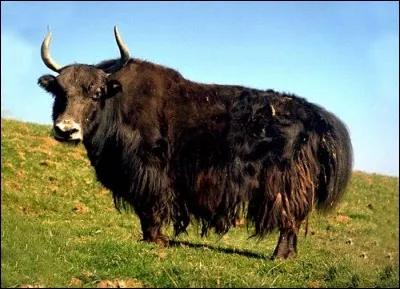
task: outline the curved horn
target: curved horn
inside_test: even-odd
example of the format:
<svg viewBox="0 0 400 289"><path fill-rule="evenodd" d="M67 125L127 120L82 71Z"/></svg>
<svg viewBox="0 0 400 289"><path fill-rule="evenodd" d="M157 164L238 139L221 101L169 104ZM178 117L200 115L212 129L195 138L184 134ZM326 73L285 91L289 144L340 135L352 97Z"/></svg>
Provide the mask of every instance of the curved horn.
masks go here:
<svg viewBox="0 0 400 289"><path fill-rule="evenodd" d="M129 51L127 47L124 43L121 37L117 28L117 26L114 26L114 28L115 38L119 48L121 56L120 60L113 66L103 70L105 71L105 72L110 74L115 72L125 66L128 61L130 57L129 55Z"/></svg>
<svg viewBox="0 0 400 289"><path fill-rule="evenodd" d="M272 114L272 116L275 116L275 110L273 106L274 105L270 105L271 110Z"/></svg>
<svg viewBox="0 0 400 289"><path fill-rule="evenodd" d="M44 63L48 68L56 72L61 72L59 71L63 68L59 65L51 58L49 50L49 45L52 38L52 33L49 31L44 40L41 47L41 56Z"/></svg>

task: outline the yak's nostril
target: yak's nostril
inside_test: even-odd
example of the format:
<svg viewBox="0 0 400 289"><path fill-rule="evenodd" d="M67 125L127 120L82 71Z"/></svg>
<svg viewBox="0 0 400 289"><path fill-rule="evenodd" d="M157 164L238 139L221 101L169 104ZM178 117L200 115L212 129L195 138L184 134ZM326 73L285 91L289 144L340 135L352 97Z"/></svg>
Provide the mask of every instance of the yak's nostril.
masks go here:
<svg viewBox="0 0 400 289"><path fill-rule="evenodd" d="M80 127L76 122L69 120L63 120L58 122L54 125L54 129L55 137L59 139L63 139L68 140L73 139L80 138Z"/></svg>
<svg viewBox="0 0 400 289"><path fill-rule="evenodd" d="M58 126L55 126L55 129L56 133L60 134L61 135L70 135L79 131L79 129L75 128L66 128L62 129Z"/></svg>
<svg viewBox="0 0 400 289"><path fill-rule="evenodd" d="M57 125L55 125L54 128L55 132L60 135L63 135L64 133L63 129L62 131L61 128Z"/></svg>

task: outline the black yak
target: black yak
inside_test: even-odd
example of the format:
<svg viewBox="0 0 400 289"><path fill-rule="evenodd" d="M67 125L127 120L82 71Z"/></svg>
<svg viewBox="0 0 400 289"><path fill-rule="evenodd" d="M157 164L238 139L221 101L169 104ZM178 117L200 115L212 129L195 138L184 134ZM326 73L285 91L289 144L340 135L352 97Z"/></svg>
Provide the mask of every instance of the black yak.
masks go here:
<svg viewBox="0 0 400 289"><path fill-rule="evenodd" d="M177 235L185 231L193 217L202 222L202 236L212 229L223 235L245 214L249 222L255 225L254 236L262 237L275 228L280 229L280 237L273 256L285 259L296 254L297 235L301 224L315 205L323 210L333 208L345 191L352 170L352 147L346 127L336 116L320 107L294 95L230 85L202 84L187 80L175 70L131 57L115 26L115 36L121 55L120 59L104 61L96 65L74 64L61 67L51 57L49 52L50 32L42 43L42 58L46 66L60 75L45 75L39 78L38 84L55 97L53 109L54 135L58 141L83 142L99 181L112 192L116 208L133 208L140 220L144 240L164 245L169 241L162 233L162 226L172 222Z"/></svg>

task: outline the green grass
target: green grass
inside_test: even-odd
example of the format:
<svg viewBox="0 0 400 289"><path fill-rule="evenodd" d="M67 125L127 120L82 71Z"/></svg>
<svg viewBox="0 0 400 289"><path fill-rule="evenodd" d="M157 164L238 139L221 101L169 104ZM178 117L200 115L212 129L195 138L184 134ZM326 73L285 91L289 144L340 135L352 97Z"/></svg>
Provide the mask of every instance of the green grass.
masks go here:
<svg viewBox="0 0 400 289"><path fill-rule="evenodd" d="M331 214L323 215L315 211L310 215L308 236L304 239L304 228L298 243L299 256L293 260L275 261L269 260L277 241L278 233L273 233L263 240L247 239L250 235L245 226L232 229L222 238L211 234L208 238L200 238L199 226L194 224L189 227L188 234L177 237L178 245L163 249L151 244L140 242L141 234L138 218L130 213L119 214L114 208L110 192L102 187L96 180L83 146L63 145L53 140L50 135L50 126L24 123L12 120L1 119L1 166L1 287L17 287L24 285L51 287L92 287L99 286L162 287L399 287L399 178L354 172L347 193L339 206ZM172 229L168 226L167 233L172 237Z"/></svg>

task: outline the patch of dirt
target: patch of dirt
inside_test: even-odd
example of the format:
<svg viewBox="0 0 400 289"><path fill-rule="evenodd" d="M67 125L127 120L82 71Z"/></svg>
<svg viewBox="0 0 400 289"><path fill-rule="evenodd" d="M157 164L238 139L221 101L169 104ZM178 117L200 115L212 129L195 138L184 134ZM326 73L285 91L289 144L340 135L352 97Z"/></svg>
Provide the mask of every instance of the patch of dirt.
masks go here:
<svg viewBox="0 0 400 289"><path fill-rule="evenodd" d="M59 190L59 186L55 184L51 183L48 185L48 190L53 193L57 193Z"/></svg>
<svg viewBox="0 0 400 289"><path fill-rule="evenodd" d="M87 158L80 153L78 152L69 152L68 154L67 152L67 157L70 158L78 160L86 160Z"/></svg>
<svg viewBox="0 0 400 289"><path fill-rule="evenodd" d="M323 288L323 282L321 281L311 281L307 283L307 286L310 288Z"/></svg>
<svg viewBox="0 0 400 289"><path fill-rule="evenodd" d="M25 173L24 171L20 169L20 170L17 171L18 176L22 179Z"/></svg>
<svg viewBox="0 0 400 289"><path fill-rule="evenodd" d="M10 163L6 163L5 166L7 168L13 169L13 165Z"/></svg>
<svg viewBox="0 0 400 289"><path fill-rule="evenodd" d="M22 214L25 215L32 215L36 214L36 212L28 206L18 206L17 211Z"/></svg>
<svg viewBox="0 0 400 289"><path fill-rule="evenodd" d="M97 284L97 288L144 288L143 284L140 282L134 279L128 279L126 280L114 280L116 281L105 280L99 281Z"/></svg>
<svg viewBox="0 0 400 289"><path fill-rule="evenodd" d="M105 196L109 194L109 190L103 187L104 188L101 188L99 192L95 194L95 196L100 197Z"/></svg>
<svg viewBox="0 0 400 289"><path fill-rule="evenodd" d="M76 203L74 207L74 210L79 213L85 213L89 211L89 207L88 209L84 204L80 203Z"/></svg>
<svg viewBox="0 0 400 289"><path fill-rule="evenodd" d="M336 217L336 221L339 223L343 223L346 224L350 222L351 218L347 216L341 215L340 215Z"/></svg>
<svg viewBox="0 0 400 289"><path fill-rule="evenodd" d="M127 279L129 280L118 280L117 283L119 286L119 288L144 288L144 285L140 282L138 280L130 279L131 280Z"/></svg>
<svg viewBox="0 0 400 289"><path fill-rule="evenodd" d="M25 155L25 153L23 152L18 152L19 157L23 160L25 161L26 160Z"/></svg>
<svg viewBox="0 0 400 289"><path fill-rule="evenodd" d="M3 183L5 188L13 190L20 190L21 186L21 185L16 182L12 181L4 181L4 183Z"/></svg>
<svg viewBox="0 0 400 289"><path fill-rule="evenodd" d="M97 283L97 288L117 288L116 285L115 283L114 285L114 282L107 280L102 280Z"/></svg>
<svg viewBox="0 0 400 289"><path fill-rule="evenodd" d="M81 286L83 285L83 281L78 278L72 278L69 284L69 286L74 287Z"/></svg>
<svg viewBox="0 0 400 289"><path fill-rule="evenodd" d="M41 137L41 139L43 143L47 148L50 147L56 146L58 143L54 138L50 137Z"/></svg>
<svg viewBox="0 0 400 289"><path fill-rule="evenodd" d="M48 156L51 156L52 154L51 150L48 149L50 148L33 147L35 148L28 148L26 149L30 152L36 153L37 152L42 153Z"/></svg>
<svg viewBox="0 0 400 289"><path fill-rule="evenodd" d="M44 160L39 163L39 164L43 166L53 167L58 168L58 163L55 162L50 160Z"/></svg>

